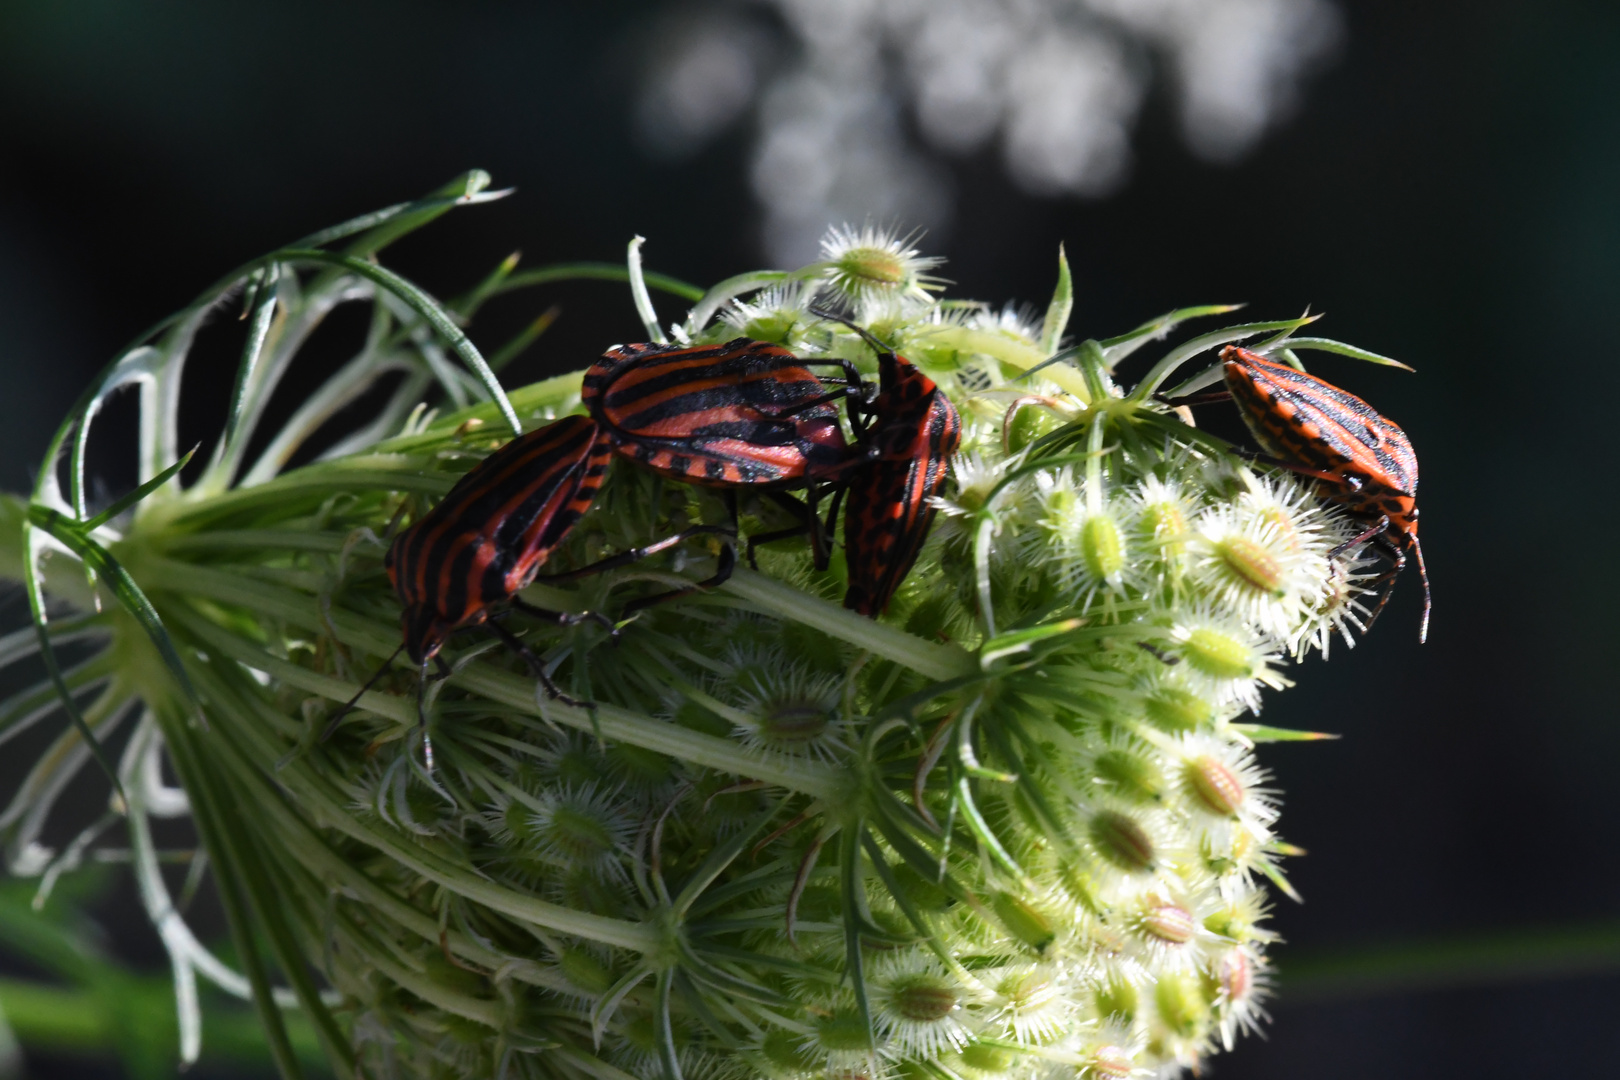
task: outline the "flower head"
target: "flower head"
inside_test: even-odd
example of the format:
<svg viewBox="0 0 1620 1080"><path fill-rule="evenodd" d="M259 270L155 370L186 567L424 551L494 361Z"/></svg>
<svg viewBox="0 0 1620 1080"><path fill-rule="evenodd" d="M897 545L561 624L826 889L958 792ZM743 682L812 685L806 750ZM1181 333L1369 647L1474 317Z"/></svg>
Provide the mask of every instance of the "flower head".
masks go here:
<svg viewBox="0 0 1620 1080"><path fill-rule="evenodd" d="M912 245L914 238L868 224L858 229L848 224L830 228L821 241L824 281L852 304L885 304L906 301L928 303L932 300L931 291L939 287L939 281L929 273L943 262L941 258L923 255Z"/></svg>
<svg viewBox="0 0 1620 1080"><path fill-rule="evenodd" d="M1218 706L1235 702L1257 712L1260 705L1259 691L1262 686L1281 688L1288 681L1272 666L1282 659L1274 643L1257 627L1206 603L1176 612L1169 634L1189 686Z"/></svg>
<svg viewBox="0 0 1620 1080"><path fill-rule="evenodd" d="M813 266L733 277L693 310L691 341L735 332L872 370L871 348L846 327L811 313L816 299L853 315L924 370L966 421L940 497L918 508L913 487L834 515L828 495L869 460L870 430L907 399L866 410L793 380L839 413L850 455L781 479L804 490L635 467L629 436L611 458L580 416L581 381L544 381L438 417L422 401L431 374L452 401L469 397L447 349L470 358L453 316L362 260L266 262L199 300L158 348L135 353L160 378L178 377L193 328L226 297L247 297L250 318L201 331L248 335L228 351L277 359L243 371L243 408L198 482L174 475L121 521L119 594L97 578L105 606L143 590L136 620L98 608L75 557L99 541L52 481L35 494L55 517L0 499L0 515L29 529L0 530L0 564L42 571L53 623L39 641L112 643L65 677L91 731L128 740L118 773L145 905L162 926L178 925L148 819L182 811L253 859L215 858L211 872L251 904L251 929L345 997L320 1028L351 1028L360 1073L396 1076L543 1074L790 1080L1110 1080L1175 1074L1258 1022L1266 972L1268 886L1283 888L1276 798L1237 717L1286 684L1277 665L1365 622L1370 553L1334 550L1356 534L1307 484L1252 470L1171 422L1161 405L1058 365L1024 380L1068 315L1064 288L1046 315L938 298L937 264L893 232L836 228ZM349 303L367 305L378 348L273 436L253 429L306 328ZM781 388L768 364L740 375L677 371L674 387L709 397L728 426L658 444L675 459L727 448L769 458L792 432L747 412ZM53 752L36 765L7 841L48 876L86 853L97 833L48 852L46 818L89 754ZM892 521L873 558L918 557L907 588L886 614L848 612L850 521ZM419 661L423 640L399 614L422 594L463 621L433 641L444 671L408 664L361 685L403 643ZM411 370L380 413L323 457L300 448L400 366ZM783 544L718 588L740 541L787 526L812 527L821 543ZM181 981L224 968L187 934L165 932ZM142 430L174 430L176 394L143 396ZM725 326L701 330L722 298L767 280L779 283L722 311ZM501 472L490 450L542 452L539 468ZM52 531L52 558L37 568L14 546ZM380 246L410 214L345 246ZM468 552L508 573L468 578ZM429 521L457 542L417 548ZM657 316L640 288L632 296L649 328ZM71 419L87 434L101 398ZM276 449L243 471L248 444Z"/></svg>
<svg viewBox="0 0 1620 1080"><path fill-rule="evenodd" d="M884 959L873 968L871 994L876 1011L874 1019L894 1054L902 1056L933 1057L965 1045L969 1038L964 1001L969 991L945 970L931 954L917 948Z"/></svg>
<svg viewBox="0 0 1620 1080"><path fill-rule="evenodd" d="M751 300L733 299L720 314L725 323L751 338L784 345L797 342L804 329L818 318L809 311L817 290L817 284L794 281L770 287L756 294Z"/></svg>

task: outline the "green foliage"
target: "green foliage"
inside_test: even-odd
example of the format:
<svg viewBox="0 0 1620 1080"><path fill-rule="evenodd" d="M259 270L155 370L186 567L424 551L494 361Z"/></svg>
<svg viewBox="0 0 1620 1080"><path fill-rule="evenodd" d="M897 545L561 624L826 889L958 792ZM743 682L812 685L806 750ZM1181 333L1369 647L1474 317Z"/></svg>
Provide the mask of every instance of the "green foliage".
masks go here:
<svg viewBox="0 0 1620 1080"><path fill-rule="evenodd" d="M36 905L34 884L13 880L0 885L0 950L13 962L21 961L38 974L29 978L14 976L0 979L0 1013L24 1052L114 1059L133 1080L155 1080L174 1076L181 1064L173 982L166 978L134 974L107 956L99 946L103 933L76 913L104 892L112 874L106 867L78 874L55 890L49 903ZM257 1072L267 1068L267 1046L262 1027L247 1009L210 994L204 1020L204 1063ZM317 1075L326 1073L320 1048L309 1025L300 1016L287 1019L291 1044L304 1066Z"/></svg>
<svg viewBox="0 0 1620 1080"><path fill-rule="evenodd" d="M504 393L460 324L491 296L568 276L608 277L591 264L518 273L507 259L450 308L372 260L376 250L452 206L479 200L488 178L476 173L423 200L362 218L247 264L124 354L62 426L22 527L33 545L48 533L83 565L25 559L46 659L58 634L86 627L107 640L94 698L24 801L38 821L91 745L135 716L116 774L144 901L161 928L182 987L200 973L255 998L283 1074L302 1069L278 1003L297 1002L339 1077L397 1067L418 1075L846 1077L902 1066L909 1074L1039 1076L1054 1066L1163 1070L1195 1062L1255 1022L1266 979L1265 881L1284 886L1275 806L1251 743L1290 735L1238 721L1287 681L1280 668L1359 626L1365 553L1334 550L1356 530L1287 476L1258 474L1151 396L1181 366L1222 343L1280 331L1257 348L1282 349L1308 318L1230 327L1171 348L1132 389L1114 371L1135 348L1227 306L1182 309L1121 336L1057 351L1073 301L1066 259L1043 324L975 302L940 299L934 260L875 230L835 230L821 264L733 277L705 293L643 273L636 241L624 273L651 338L662 337L649 285L698 301L667 336L701 343L748 333L873 372L876 358L861 338L812 314L811 302L841 304L940 383L966 420L963 452L925 553L884 618L869 621L837 605L838 577L814 570L807 545L775 544L724 588L647 609L617 628L509 617L583 709L545 698L520 662L467 633L446 649L454 673L425 690L438 767L430 773L417 747L414 668L387 672L327 742L318 738L333 712L399 645L398 606L381 564L392 534L507 438L578 409L577 375ZM566 569L727 515L715 492L660 481L621 462L551 563ZM182 486L172 434L180 366L207 314L241 291L249 317L225 432L196 483ZM146 822L181 798L161 784L167 761L207 847L245 977L227 970L174 919ZM84 437L104 396L135 378L155 381L157 407L142 414L143 486L98 517L83 504ZM243 457L281 372L336 304L370 305L367 346L311 396L251 466ZM718 551L700 540L604 575L532 585L524 597L551 611L618 613L629 599L708 575ZM379 412L311 465L285 468L299 447L391 370L405 376ZM84 624L45 623L44 587L66 598L88 568L109 603ZM781 528L776 507L744 495L744 532ZM181 999L181 1047L197 1053L197 1015ZM63 703L89 686L51 667ZM59 873L83 846L45 860Z"/></svg>

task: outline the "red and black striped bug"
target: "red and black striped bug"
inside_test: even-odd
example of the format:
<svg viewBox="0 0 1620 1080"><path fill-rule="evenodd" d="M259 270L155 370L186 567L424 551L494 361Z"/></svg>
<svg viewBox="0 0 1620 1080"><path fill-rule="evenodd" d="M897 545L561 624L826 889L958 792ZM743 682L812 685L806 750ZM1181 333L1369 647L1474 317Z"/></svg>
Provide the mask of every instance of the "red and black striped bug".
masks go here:
<svg viewBox="0 0 1620 1080"><path fill-rule="evenodd" d="M441 676L449 672L439 652L453 630L484 625L522 656L552 697L578 705L554 686L540 658L493 616L490 608L501 603L566 624L601 616L561 614L531 607L515 597L588 509L604 479L611 451L593 420L572 415L515 438L460 478L443 500L396 537L385 558L385 568L402 605L402 644L330 720L321 738L330 737L339 722L404 651L419 669L418 714L427 765L432 769L432 745L427 735L423 695L429 663L438 663Z"/></svg>
<svg viewBox="0 0 1620 1080"><path fill-rule="evenodd" d="M402 606L402 646L420 672L418 711L429 769L433 761L422 698L429 662L448 672L439 652L452 630L484 625L523 658L552 698L579 705L556 688L539 657L500 623L492 610L502 604L567 625L590 619L613 625L598 614L568 615L531 607L517 596L582 517L601 488L613 450L678 479L720 487L803 484L809 467L826 468L846 455L832 393L789 352L768 344L741 339L716 347L625 346L611 350L586 376L582 397L592 415L566 417L514 439L462 477L441 502L395 538L384 563ZM549 579L573 578L627 564L701 534L735 535L735 527L702 525ZM735 551L726 544L715 575L692 586L633 601L626 611L724 582L731 572ZM326 736L391 664L392 656L328 723Z"/></svg>
<svg viewBox="0 0 1620 1080"><path fill-rule="evenodd" d="M879 391L869 407L869 420L852 405L850 417L861 442L845 466L822 473L828 479L847 474L840 496L845 499L844 544L849 574L844 606L872 618L882 613L915 563L937 511L930 501L941 492L948 478L949 461L960 445L961 420L954 406L935 382L864 328L831 313L813 311L819 316L840 322L859 334L879 359Z"/></svg>
<svg viewBox="0 0 1620 1080"><path fill-rule="evenodd" d="M809 486L816 477L838 469L849 457L834 401L864 387L849 361L804 361L779 345L738 337L721 345L691 346L640 344L614 347L585 374L581 400L620 453L669 478L708 487L760 489L802 520L800 527L750 538L749 551L761 543L810 530L818 564L823 562L821 535L811 508L782 493L784 489ZM813 363L840 364L847 373L847 386L831 392L806 366ZM724 573L729 574L732 556L722 553Z"/></svg>
<svg viewBox="0 0 1620 1080"><path fill-rule="evenodd" d="M1386 606L1396 578L1404 567L1408 548L1415 555L1425 594L1419 641L1426 640L1431 605L1430 588L1418 534L1418 511L1415 502L1419 466L1406 433L1359 398L1323 380L1231 344L1220 353L1226 385L1254 438L1275 463L1316 480L1324 497L1346 508L1366 526L1362 533L1332 550L1332 556L1373 539L1392 560L1391 569L1379 579L1385 588L1368 622L1369 627Z"/></svg>
<svg viewBox="0 0 1620 1080"><path fill-rule="evenodd" d="M680 346L641 344L615 347L587 371L582 387L581 401L622 453L672 479L708 486L803 485L808 474L832 468L847 457L834 394L806 367L806 362L780 346L739 337L718 346Z"/></svg>

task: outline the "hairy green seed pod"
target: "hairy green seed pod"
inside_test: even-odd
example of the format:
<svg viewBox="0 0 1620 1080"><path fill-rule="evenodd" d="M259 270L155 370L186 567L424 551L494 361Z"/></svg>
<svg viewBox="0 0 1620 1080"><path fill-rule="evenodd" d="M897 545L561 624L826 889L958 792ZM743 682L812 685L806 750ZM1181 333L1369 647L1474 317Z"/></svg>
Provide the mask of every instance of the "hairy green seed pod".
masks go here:
<svg viewBox="0 0 1620 1080"><path fill-rule="evenodd" d="M816 1037L819 1045L829 1051L838 1052L853 1052L866 1050L870 1044L870 1035L867 1021L854 1009L845 1009L822 1019L816 1026Z"/></svg>
<svg viewBox="0 0 1620 1080"><path fill-rule="evenodd" d="M1162 729L1175 733L1194 731L1209 726L1214 720L1215 708L1209 701L1190 691L1178 687L1168 686L1160 689L1144 700L1144 708L1149 719Z"/></svg>
<svg viewBox="0 0 1620 1080"><path fill-rule="evenodd" d="M1139 1008L1139 997L1136 988L1128 982L1117 979L1109 979L1094 990L1093 997L1093 1010L1099 1017L1115 1019L1127 1023L1131 1022L1136 1016Z"/></svg>
<svg viewBox="0 0 1620 1080"><path fill-rule="evenodd" d="M1211 755L1204 754L1186 764L1186 773L1191 787L1205 807L1215 813L1225 815L1233 814L1243 806L1247 794L1242 781L1232 770Z"/></svg>
<svg viewBox="0 0 1620 1080"><path fill-rule="evenodd" d="M1246 537L1233 535L1215 544L1216 555L1232 575L1256 591L1268 595L1279 596L1285 594L1283 568L1278 558L1264 546Z"/></svg>
<svg viewBox="0 0 1620 1080"><path fill-rule="evenodd" d="M1133 801L1152 802L1160 800L1164 795L1165 781L1156 762L1148 756L1121 749L1112 749L1098 755L1093 764L1099 778L1113 786L1116 792Z"/></svg>
<svg viewBox="0 0 1620 1080"><path fill-rule="evenodd" d="M1171 973L1161 978L1154 989L1154 1002L1160 1022L1173 1034L1182 1038L1195 1037L1208 1016L1209 1004L1195 979L1181 973Z"/></svg>
<svg viewBox="0 0 1620 1080"><path fill-rule="evenodd" d="M1092 577L1100 581L1110 581L1117 577L1125 567L1125 544L1119 525L1108 514L1096 514L1087 517L1082 525L1080 533L1080 551L1086 567Z"/></svg>
<svg viewBox="0 0 1620 1080"><path fill-rule="evenodd" d="M1190 911L1176 904L1168 902L1152 902L1143 912L1140 925L1145 933L1160 940L1174 944L1184 944L1192 940L1199 924Z"/></svg>
<svg viewBox="0 0 1620 1080"><path fill-rule="evenodd" d="M954 990L942 983L920 980L907 985L893 989L891 993L894 1011L906 1020L921 1022L930 1022L939 1020L950 1014L957 1006L958 999Z"/></svg>
<svg viewBox="0 0 1620 1080"><path fill-rule="evenodd" d="M1005 928L1018 940L1037 953L1043 952L1056 938L1056 932L1050 920L1024 898L1008 893L999 893L992 902L992 909Z"/></svg>
<svg viewBox="0 0 1620 1080"><path fill-rule="evenodd" d="M1198 627L1189 634L1182 648L1184 659L1198 672L1219 679L1243 679L1253 676L1256 666L1253 651L1245 644L1228 635L1212 629Z"/></svg>
<svg viewBox="0 0 1620 1080"><path fill-rule="evenodd" d="M979 1043L972 1043L957 1052L961 1062L971 1070L978 1073L990 1075L1001 1075L1012 1071L1020 1062L1021 1055L1010 1048Z"/></svg>

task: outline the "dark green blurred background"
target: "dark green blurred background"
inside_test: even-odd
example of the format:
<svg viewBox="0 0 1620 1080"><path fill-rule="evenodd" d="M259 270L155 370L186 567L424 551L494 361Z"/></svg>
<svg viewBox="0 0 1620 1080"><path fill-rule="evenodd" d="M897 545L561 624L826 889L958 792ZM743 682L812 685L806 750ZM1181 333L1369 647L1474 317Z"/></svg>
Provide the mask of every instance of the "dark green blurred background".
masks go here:
<svg viewBox="0 0 1620 1080"><path fill-rule="evenodd" d="M954 295L1045 302L1059 240L1076 266L1075 334L1105 336L1180 304L1244 299L1258 318L1326 310L1322 332L1413 363L1417 376L1325 356L1313 369L1363 395L1407 429L1422 459L1424 540L1436 598L1431 642L1418 648L1415 575L1365 644L1298 670L1300 688L1274 700L1267 722L1344 733L1342 742L1269 748L1263 755L1286 794L1283 835L1312 852L1290 870L1307 903L1280 903L1282 988L1269 1034L1211 1062L1210 1073L1253 1080L1614 1075L1620 1015L1620 735L1614 690L1616 586L1614 294L1620 283L1620 4L1558 0L1346 0L1340 53L1306 88L1301 111L1235 166L1205 165L1182 146L1163 87L1152 95L1134 136L1137 160L1130 184L1107 200L1032 199L1011 186L993 152L949 161L958 217L924 247L948 256ZM630 124L645 26L669 4L380 3L0 3L0 484L20 489L71 398L125 341L237 262L324 224L420 193L475 165L518 195L453 217L400 247L390 262L440 292L455 292L515 247L526 263L621 258L626 239L644 233L651 267L702 284L763 263L742 127L681 163L645 156ZM492 343L555 300L563 319L507 376L508 383L585 365L605 345L640 333L622 287L580 284L504 302L474 337ZM1485 966L1408 951L1391 967L1381 951L1419 941L1496 940ZM1538 960L1501 934L1596 927L1589 940ZM109 911L133 964L160 967L162 955L137 923ZM80 1075L70 1057L35 1058L35 1075ZM199 401L221 398L224 378L202 377Z"/></svg>

